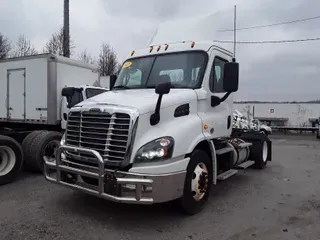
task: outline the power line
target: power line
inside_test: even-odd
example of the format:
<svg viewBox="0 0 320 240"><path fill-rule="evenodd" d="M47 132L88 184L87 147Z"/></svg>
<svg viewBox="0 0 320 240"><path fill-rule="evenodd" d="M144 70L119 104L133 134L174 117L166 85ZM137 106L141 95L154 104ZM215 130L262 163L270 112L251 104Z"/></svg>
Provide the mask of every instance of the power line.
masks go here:
<svg viewBox="0 0 320 240"><path fill-rule="evenodd" d="M263 28L267 27L283 25L288 24L296 23L301 22L308 21L320 18L320 14L319 16L317 16L306 18L300 19L289 21L276 23L264 25L249 26L249 27L238 28L236 29L237 31L241 30L254 29L259 28ZM226 29L222 30L217 30L217 32L227 32L234 31L234 29Z"/></svg>
<svg viewBox="0 0 320 240"><path fill-rule="evenodd" d="M236 41L237 44L272 44L289 43L303 42L312 41L319 41L320 39L320 37L315 38L300 39L284 40L273 40L255 41ZM234 43L234 41L230 40L213 40L213 42L220 43Z"/></svg>

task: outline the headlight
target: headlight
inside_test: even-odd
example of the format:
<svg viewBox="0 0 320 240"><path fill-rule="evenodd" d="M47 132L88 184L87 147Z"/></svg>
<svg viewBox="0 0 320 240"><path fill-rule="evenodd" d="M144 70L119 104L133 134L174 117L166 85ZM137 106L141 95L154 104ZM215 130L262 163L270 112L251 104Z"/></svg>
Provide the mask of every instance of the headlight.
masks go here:
<svg viewBox="0 0 320 240"><path fill-rule="evenodd" d="M146 144L138 150L137 154L136 154L134 162L137 163L155 161L160 160L164 160L172 157L174 145L174 139L171 137L166 136L168 137L162 137L154 140Z"/></svg>
<svg viewBox="0 0 320 240"><path fill-rule="evenodd" d="M60 141L60 145L65 145L65 133L64 133Z"/></svg>

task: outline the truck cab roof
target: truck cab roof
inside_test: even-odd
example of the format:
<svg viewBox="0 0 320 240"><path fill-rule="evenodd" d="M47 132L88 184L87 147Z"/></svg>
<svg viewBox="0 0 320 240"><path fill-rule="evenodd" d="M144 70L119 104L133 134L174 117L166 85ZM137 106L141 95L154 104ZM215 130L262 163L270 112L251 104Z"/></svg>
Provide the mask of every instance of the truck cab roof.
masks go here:
<svg viewBox="0 0 320 240"><path fill-rule="evenodd" d="M136 57L140 57L158 54L162 54L178 52L189 51L208 51L212 48L218 49L218 50L223 52L231 57L233 56L232 52L228 50L218 46L212 41L177 41L179 42L174 42L161 44L151 45L148 47L140 49L134 50L131 53L128 58Z"/></svg>

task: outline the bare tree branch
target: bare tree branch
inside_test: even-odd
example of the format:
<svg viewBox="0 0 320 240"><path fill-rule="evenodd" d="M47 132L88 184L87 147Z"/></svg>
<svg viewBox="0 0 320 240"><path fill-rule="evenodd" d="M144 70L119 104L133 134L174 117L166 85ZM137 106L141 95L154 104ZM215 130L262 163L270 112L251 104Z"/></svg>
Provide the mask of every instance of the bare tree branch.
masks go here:
<svg viewBox="0 0 320 240"><path fill-rule="evenodd" d="M82 62L93 64L95 63L95 59L91 56L91 54L86 51L88 50L84 50L84 51L80 53L79 60L84 61Z"/></svg>
<svg viewBox="0 0 320 240"><path fill-rule="evenodd" d="M25 56L34 55L38 53L34 47L31 43L29 39L28 41L24 35L20 35L14 47L14 49L11 55L13 56L11 57L18 57Z"/></svg>
<svg viewBox="0 0 320 240"><path fill-rule="evenodd" d="M64 50L63 52L64 44L64 32L63 27L59 29L59 30L52 34L51 38L50 39L46 44L44 48L43 52L47 53L51 53L63 56ZM70 54L73 55L74 53L75 45L73 40L71 40L70 43Z"/></svg>
<svg viewBox="0 0 320 240"><path fill-rule="evenodd" d="M2 59L7 58L11 49L11 44L8 39L9 38L7 38L0 33L0 59Z"/></svg>
<svg viewBox="0 0 320 240"><path fill-rule="evenodd" d="M101 47L98 63L100 71L101 76L105 76L114 74L116 73L118 69L118 65L117 56L115 52L111 46L109 44L103 43Z"/></svg>

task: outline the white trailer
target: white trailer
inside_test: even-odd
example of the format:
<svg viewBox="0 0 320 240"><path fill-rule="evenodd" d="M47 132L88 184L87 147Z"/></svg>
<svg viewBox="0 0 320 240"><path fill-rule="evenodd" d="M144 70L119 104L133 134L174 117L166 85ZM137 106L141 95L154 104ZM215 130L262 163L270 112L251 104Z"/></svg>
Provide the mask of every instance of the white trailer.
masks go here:
<svg viewBox="0 0 320 240"><path fill-rule="evenodd" d="M251 132L243 130L232 133L233 93L238 90L239 65L235 60L232 53L210 41L183 41L153 45L132 52L124 63L112 90L78 104L70 110L66 131L60 143L56 159L45 160L45 177L48 181L116 202L136 204L152 204L179 199L182 210L190 215L200 211L207 201L213 185L234 175L241 169L252 167L263 169L271 159L271 141L267 136L258 132Z"/></svg>
<svg viewBox="0 0 320 240"><path fill-rule="evenodd" d="M28 168L33 171L41 171L43 168L43 157L54 157L54 149L58 147L63 132L65 128L69 109L78 103L91 97L106 91L107 89L93 86L100 86L100 78L97 66L51 54L42 54L33 56L5 59L0 61L0 156L0 185L13 181L18 174L24 160ZM19 143L22 143L23 154ZM64 96L67 92L68 97Z"/></svg>

